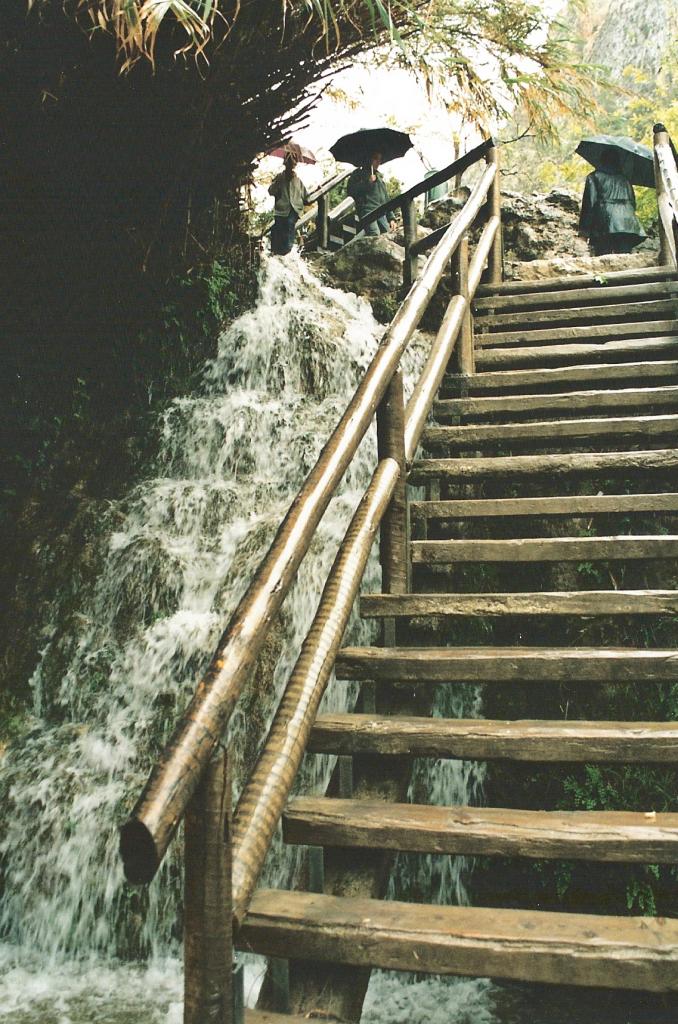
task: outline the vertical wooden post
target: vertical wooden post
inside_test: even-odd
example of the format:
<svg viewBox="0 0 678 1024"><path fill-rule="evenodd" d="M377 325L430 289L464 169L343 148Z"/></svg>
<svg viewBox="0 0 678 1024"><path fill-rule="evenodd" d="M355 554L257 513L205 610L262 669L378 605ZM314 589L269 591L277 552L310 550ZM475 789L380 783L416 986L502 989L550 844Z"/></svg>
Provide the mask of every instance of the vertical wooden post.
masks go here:
<svg viewBox="0 0 678 1024"><path fill-rule="evenodd" d="M468 236L464 235L452 257L452 280L453 292L462 296L466 301L466 308L456 348L456 360L459 374L468 375L475 373L475 367L472 320L469 299L468 275L469 263L469 249Z"/></svg>
<svg viewBox="0 0 678 1024"><path fill-rule="evenodd" d="M400 464L400 474L388 510L382 520L380 531L380 558L382 569L382 592L387 593L403 593L409 591L410 581L409 533L407 491L407 466L404 441L405 409L402 371L397 369L377 411L377 425L378 459L393 458ZM395 642L395 619L385 619L384 624L384 641L386 646L393 646Z"/></svg>
<svg viewBox="0 0 678 1024"><path fill-rule="evenodd" d="M327 249L329 245L329 209L328 194L326 193L318 197L317 204L318 209L316 222L317 228L317 241L319 249Z"/></svg>
<svg viewBox="0 0 678 1024"><path fill-rule="evenodd" d="M233 959L231 889L231 788L227 754L222 750L209 762L201 783L191 801L185 817L184 944L184 1024L233 1024Z"/></svg>
<svg viewBox="0 0 678 1024"><path fill-rule="evenodd" d="M501 215L501 192L499 159L497 146L493 146L488 151L486 157L486 163L496 165L496 173L489 192L487 205L488 217L497 216L499 220L499 226L488 257L487 280L489 284L496 284L501 282L503 278L503 257Z"/></svg>
<svg viewBox="0 0 678 1024"><path fill-rule="evenodd" d="M654 149L654 166L655 182L659 215L658 219L659 247L658 262L660 266L672 265L672 254L670 241L667 234L663 215L663 207L667 202L666 188L660 170L656 149ZM670 137L663 123L654 124L654 146L665 144L670 146Z"/></svg>
<svg viewBox="0 0 678 1024"><path fill-rule="evenodd" d="M407 488L406 481L407 469L404 440L405 413L402 370L397 369L377 411L378 458L394 458L400 464L400 475L387 512L382 520L380 536L380 558L382 566L382 589L384 593L402 593L408 591L409 571Z"/></svg>
<svg viewBox="0 0 678 1024"><path fill-rule="evenodd" d="M406 287L410 287L417 275L417 257L410 254L411 247L417 239L416 220L416 211L414 199L410 199L402 203L401 208L403 223L405 255L403 270L403 282Z"/></svg>

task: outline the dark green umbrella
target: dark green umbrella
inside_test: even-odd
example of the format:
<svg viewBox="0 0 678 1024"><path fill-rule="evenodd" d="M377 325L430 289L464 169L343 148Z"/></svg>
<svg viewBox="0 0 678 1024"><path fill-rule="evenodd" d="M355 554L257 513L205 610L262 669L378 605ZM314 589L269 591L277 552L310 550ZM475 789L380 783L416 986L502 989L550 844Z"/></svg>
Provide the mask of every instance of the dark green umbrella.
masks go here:
<svg viewBox="0 0 678 1024"><path fill-rule="evenodd" d="M655 187L653 154L650 148L627 137L619 136L596 135L582 139L575 151L596 168L604 170L611 165L625 175L632 184L651 188Z"/></svg>
<svg viewBox="0 0 678 1024"><path fill-rule="evenodd" d="M341 137L329 150L338 162L351 163L357 166L363 166L369 163L370 159L375 152L381 153L382 164L403 156L413 145L408 134L387 128L363 129Z"/></svg>

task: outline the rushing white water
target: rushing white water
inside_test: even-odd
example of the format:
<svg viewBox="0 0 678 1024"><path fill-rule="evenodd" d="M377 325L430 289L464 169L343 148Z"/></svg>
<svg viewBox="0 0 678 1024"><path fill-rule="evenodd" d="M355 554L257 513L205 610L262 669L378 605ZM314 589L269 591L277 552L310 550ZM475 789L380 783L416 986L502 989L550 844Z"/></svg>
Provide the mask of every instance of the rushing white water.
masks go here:
<svg viewBox="0 0 678 1024"><path fill-rule="evenodd" d="M131 891L122 880L116 827L139 791L156 756L283 515L339 417L376 348L381 330L363 299L324 287L297 256L264 262L257 305L222 333L216 358L206 366L199 393L172 402L161 422L159 453L151 472L125 499L112 505L101 524L98 570L77 595L63 594L55 601L49 637L33 678L34 717L27 732L5 755L0 770L0 854L3 877L0 930L6 941L0 964L0 1021L64 1024L68 1021L158 1021L177 1012L180 874L177 842L152 886ZM375 464L375 438L369 433L324 519L283 611L270 676L231 723L238 777L246 759L245 728L263 733L313 615L332 557ZM464 802L479 782L465 766L450 761L436 767L427 783L433 802ZM434 899L464 898L462 876L450 858L422 859L420 884L434 889ZM294 869L293 858L278 849L267 867L268 880L285 885ZM324 707L347 708L355 692L344 683L329 687ZM119 957L145 959L156 973L145 982L140 968L113 966ZM321 762L305 771L304 786L321 788L328 766ZM405 360L406 377L423 352L415 342ZM353 619L352 639L369 639L368 627ZM375 560L368 570L367 586L379 585ZM60 1000L49 999L49 978L60 985Z"/></svg>

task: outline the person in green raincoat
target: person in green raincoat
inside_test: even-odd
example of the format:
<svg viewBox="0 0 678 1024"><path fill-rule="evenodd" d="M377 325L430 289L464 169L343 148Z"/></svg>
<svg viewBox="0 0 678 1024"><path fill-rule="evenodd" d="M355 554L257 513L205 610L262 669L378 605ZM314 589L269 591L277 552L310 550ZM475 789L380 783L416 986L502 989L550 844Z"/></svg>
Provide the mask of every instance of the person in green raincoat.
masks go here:
<svg viewBox="0 0 678 1024"><path fill-rule="evenodd" d="M361 220L369 214L388 201L389 197L384 179L379 170L382 158L381 152L374 152L366 165L358 168L350 175L347 186L347 194L354 199L357 216ZM385 215L368 224L365 228L365 235L374 236L387 232L395 226L394 220L390 222Z"/></svg>
<svg viewBox="0 0 678 1024"><path fill-rule="evenodd" d="M616 152L607 154L606 162L587 176L582 202L579 226L579 234L587 238L594 255L598 256L614 253L628 253L647 237L636 215L636 200L632 185L621 171Z"/></svg>

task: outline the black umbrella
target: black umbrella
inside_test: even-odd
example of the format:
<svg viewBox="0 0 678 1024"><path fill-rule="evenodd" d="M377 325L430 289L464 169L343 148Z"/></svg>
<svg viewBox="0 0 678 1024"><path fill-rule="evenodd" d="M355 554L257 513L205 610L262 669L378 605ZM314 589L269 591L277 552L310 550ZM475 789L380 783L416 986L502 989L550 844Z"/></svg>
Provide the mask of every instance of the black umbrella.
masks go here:
<svg viewBox="0 0 678 1024"><path fill-rule="evenodd" d="M363 166L368 164L373 154L379 152L383 163L403 156L413 145L408 134L386 128L364 129L341 137L329 150L338 162L351 163L357 166Z"/></svg>
<svg viewBox="0 0 678 1024"><path fill-rule="evenodd" d="M606 169L611 160L616 163L619 171L627 177L632 184L647 187L655 187L653 154L650 148L627 137L618 136L597 135L582 139L575 151L597 169Z"/></svg>

